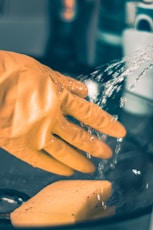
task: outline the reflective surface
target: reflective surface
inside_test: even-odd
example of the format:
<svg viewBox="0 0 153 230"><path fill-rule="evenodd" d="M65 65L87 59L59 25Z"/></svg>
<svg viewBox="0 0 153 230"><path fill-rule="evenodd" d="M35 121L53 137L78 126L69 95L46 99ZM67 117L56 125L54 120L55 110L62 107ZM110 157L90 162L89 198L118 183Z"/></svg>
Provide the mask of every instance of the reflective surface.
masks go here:
<svg viewBox="0 0 153 230"><path fill-rule="evenodd" d="M20 192L16 190L10 189L1 189L0 192L0 221L5 222L10 220L9 213L18 207L22 204L29 199L29 196L24 193Z"/></svg>

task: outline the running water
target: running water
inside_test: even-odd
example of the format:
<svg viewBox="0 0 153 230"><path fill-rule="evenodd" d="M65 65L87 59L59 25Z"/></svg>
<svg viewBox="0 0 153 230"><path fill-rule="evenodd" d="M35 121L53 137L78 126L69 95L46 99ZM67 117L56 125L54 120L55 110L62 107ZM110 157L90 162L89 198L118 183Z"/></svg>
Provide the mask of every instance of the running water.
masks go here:
<svg viewBox="0 0 153 230"><path fill-rule="evenodd" d="M104 108L107 104L108 99L116 92L119 92L122 86L122 84L126 78L127 77L136 71L139 67L144 65L143 71L137 76L136 74L135 79L135 83L131 85L128 86L129 88L134 90L136 84L146 73L148 71L153 68L153 46L148 46L145 50L143 49L137 50L133 55L125 57L120 60L115 60L111 62L101 66L97 67L94 72L93 72L88 75L82 76L82 75L77 78L82 81L86 84L92 87L93 86L97 92L90 92L90 87L89 88L89 94L90 100L98 105L102 108ZM125 102L126 102L126 98L125 98L120 97L120 106L123 107Z"/></svg>
<svg viewBox="0 0 153 230"><path fill-rule="evenodd" d="M123 58L119 60L115 60L110 63L97 67L94 72L93 72L88 75L82 76L82 75L77 78L86 84L88 88L89 94L88 92L88 97L89 101L93 102L106 111L108 110L109 104L109 100L110 100L118 95L120 96L118 103L119 103L118 108L122 109L125 105L126 101L126 97L122 96L122 93L120 93L122 89L127 77L134 73L138 68L144 66L143 70L139 75L135 75L134 83L128 86L129 89L134 91L134 89L138 81L144 76L145 76L146 72L153 68L153 46L149 46L145 49L140 49L136 51L132 56L128 56ZM120 138L116 140L116 146L114 150L113 158L110 163L110 167L114 168L118 160L118 155L121 149L121 145L123 140L124 139ZM106 141L107 136L92 129L88 127L88 131L92 134L96 134L99 139ZM103 175L102 171L104 170L106 162L102 161L99 165L99 174ZM112 114L115 120L119 119L118 118L118 114ZM87 153L87 157L91 158L91 156ZM83 124L80 125L84 126Z"/></svg>
<svg viewBox="0 0 153 230"><path fill-rule="evenodd" d="M98 171L95 179L109 179L113 184L113 194L111 199L107 204L116 206L117 213L121 214L144 208L152 204L152 196L153 188L152 173L153 162L152 155L144 154L146 151L146 147L140 150L140 148L137 149L133 148L133 140L128 142L127 145L131 147L130 152L126 152L122 155L122 146L124 142L123 138L117 139L114 138L115 143L113 147L113 157L109 160L101 160L98 164ZM147 48L138 50L131 56L125 57L120 60L116 60L108 64L97 67L91 74L84 76L79 76L78 79L82 81L87 85L89 93L88 96L88 100L96 104L106 111L112 114L115 120L119 120L120 112L124 107L126 103L126 98L123 94L124 85L125 85L127 77L133 74L134 78L133 82L127 86L131 91L135 89L137 82L141 80L145 76L147 72L153 68L153 46L148 46ZM109 136L98 132L88 127L86 127L89 132L109 144ZM115 110L110 110L113 100L115 101L112 107L116 107ZM143 70L134 75L133 73L139 69ZM116 105L116 100L119 105ZM87 157L92 157L87 155Z"/></svg>
<svg viewBox="0 0 153 230"><path fill-rule="evenodd" d="M140 149L136 150L131 148L130 152L124 154L120 154L122 150L122 144L124 143L124 139L120 138L121 139L115 139L115 145L113 148L113 157L109 160L101 160L98 165L98 172L95 179L109 179L113 184L114 190L112 198L109 203L109 205L115 205L118 213L122 214L142 208L152 204L152 194L153 190L152 173L153 162L152 158L149 158L147 154L141 154ZM138 50L131 56L126 57L120 60L116 60L108 64L97 67L91 74L84 76L79 76L78 79L82 81L87 85L89 93L88 96L88 100L96 104L106 111L110 112L109 109L110 101L117 96L118 108L112 114L115 120L119 120L119 109L123 109L126 103L126 97L123 96L122 91L126 78L136 71L141 67L142 71L138 74L132 75L134 78L133 83L127 86L130 90L134 90L138 81L146 75L147 71L153 68L153 46L148 46L147 48ZM92 129L87 127L90 133L95 135L106 143L109 137ZM141 151L146 153L146 148ZM149 106L153 106L152 102ZM105 177L107 173L108 177Z"/></svg>

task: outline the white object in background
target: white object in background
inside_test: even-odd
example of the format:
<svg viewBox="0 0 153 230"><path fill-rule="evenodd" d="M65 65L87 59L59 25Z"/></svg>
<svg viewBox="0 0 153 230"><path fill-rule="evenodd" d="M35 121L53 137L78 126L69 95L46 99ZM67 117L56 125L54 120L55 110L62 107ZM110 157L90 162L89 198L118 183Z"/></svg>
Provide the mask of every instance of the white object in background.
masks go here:
<svg viewBox="0 0 153 230"><path fill-rule="evenodd" d="M140 73L145 69L143 68L147 67L147 63L144 63L141 67L137 69L134 73L128 76L125 88L124 97L126 98L126 102L124 108L127 111L131 113L143 115L152 115L153 113L153 70L150 69L150 70L136 82L135 81L136 77L140 75ZM123 33L123 48L124 56L128 56L134 54L135 51L142 48L146 49L148 46L153 44L153 33L148 32L144 31L139 31L135 29L126 29ZM131 85L134 85L134 89L130 88Z"/></svg>

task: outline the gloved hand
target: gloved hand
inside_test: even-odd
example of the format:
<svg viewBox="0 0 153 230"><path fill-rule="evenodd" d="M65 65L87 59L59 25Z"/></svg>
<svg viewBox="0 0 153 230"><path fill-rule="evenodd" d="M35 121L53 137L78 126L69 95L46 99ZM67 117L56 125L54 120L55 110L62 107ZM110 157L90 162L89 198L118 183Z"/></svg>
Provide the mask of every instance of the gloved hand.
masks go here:
<svg viewBox="0 0 153 230"><path fill-rule="evenodd" d="M83 98L87 96L87 89L84 84L61 74L40 63L34 59L25 55L4 51L0 51L0 147L4 149L16 157L34 166L53 173L63 175L72 175L75 170L85 173L91 173L96 169L91 161L82 154L82 151L88 152L95 157L104 158L109 158L112 154L111 149L104 143L75 124L67 120L66 115L69 115L86 124L102 132L115 137L123 137L125 134L125 128L119 122L112 119L112 116L102 110L94 104L88 102Z"/></svg>

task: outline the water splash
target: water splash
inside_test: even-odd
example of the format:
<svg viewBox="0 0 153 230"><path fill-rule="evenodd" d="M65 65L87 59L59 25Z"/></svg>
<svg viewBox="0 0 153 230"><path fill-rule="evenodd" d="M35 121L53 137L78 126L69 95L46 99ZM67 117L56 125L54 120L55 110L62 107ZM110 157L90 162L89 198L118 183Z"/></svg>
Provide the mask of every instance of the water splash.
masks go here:
<svg viewBox="0 0 153 230"><path fill-rule="evenodd" d="M116 144L113 156L112 161L112 167L113 167L117 164L118 160L118 154L120 153L121 149L121 144L123 140L123 138L118 138L117 140L117 144Z"/></svg>
<svg viewBox="0 0 153 230"><path fill-rule="evenodd" d="M152 173L153 161L148 154L144 154L143 150L141 154L140 148L133 150L133 142L130 148L128 146L126 153L121 147L125 148L130 143L131 139L127 142L122 139L114 139L113 146L114 153L112 159L98 161L97 168L97 173L94 179L107 179L113 183L113 193L111 199L107 203L108 206L116 206L116 215L122 215L145 207L151 204L152 206L152 196L153 186ZM109 109L109 100L119 94L118 108L123 109L126 104L127 99L121 92L124 84L128 76L132 75L133 83L125 86L130 87L130 91L134 91L136 85L140 79L144 77L149 70L153 68L153 46L148 46L147 48L138 50L131 56L126 57L120 60L116 60L110 63L98 67L90 74L85 76L81 76L77 79L84 82L88 87L89 91L88 100L96 104L105 110ZM106 143L109 143L109 136L84 126L86 130L90 130L91 134L96 134L98 138ZM117 109L115 114L113 110L113 119L119 120L120 117ZM151 99L148 103L153 106ZM142 71L136 71L140 69L140 66Z"/></svg>
<svg viewBox="0 0 153 230"><path fill-rule="evenodd" d="M89 92L88 96L88 100L96 104L103 109L107 111L108 102L111 98L115 97L121 91L125 81L127 77L134 73L135 71L141 67L144 67L142 71L138 74L133 75L134 79L134 83L128 86L134 92L135 86L140 79L144 77L149 70L153 68L153 62L152 64L153 56L153 44L144 49L140 49L136 50L134 54L130 56L125 57L121 59L114 60L104 65L97 67L93 72L88 75L83 76L83 75L79 76L78 79L86 84ZM121 146L123 139L116 139L116 146L114 150L114 154L111 162L110 163L110 167L114 167L117 163L118 155L121 150ZM97 137L103 141L107 141L107 136L94 130L88 127L87 129L90 134L96 134ZM123 109L126 103L126 98L121 95L119 101L119 109ZM106 161L102 161L99 165L99 169L98 170L102 177L103 176L102 172L106 166ZM114 119L118 120L118 114L113 115Z"/></svg>
<svg viewBox="0 0 153 230"><path fill-rule="evenodd" d="M97 94L95 98L95 91L92 93L94 93L94 97L90 96L90 100L97 104L102 108L104 108L106 104L108 99L112 96L114 92L116 92L120 91L123 81L127 79L125 78L127 77L136 71L140 66L144 65L143 71L139 73L141 74L135 76L135 83L141 79L147 72L148 71L153 68L153 62L152 64L153 56L153 46L149 46L146 48L137 50L133 55L125 57L121 59L117 60L113 60L113 61L101 66L97 67L95 71L94 70L91 74L84 76L79 76L78 79L79 80L83 81L87 86L92 83L93 83L92 87L97 88ZM130 87L134 89L135 85L134 84L130 86Z"/></svg>

